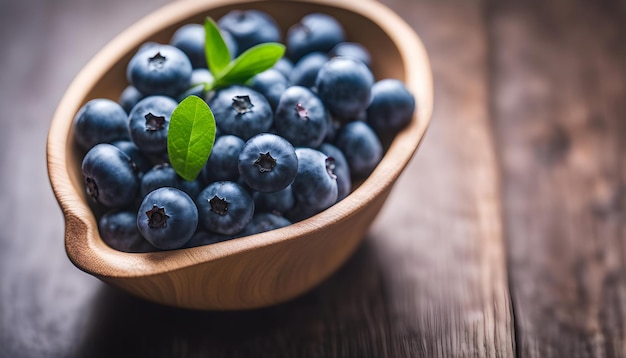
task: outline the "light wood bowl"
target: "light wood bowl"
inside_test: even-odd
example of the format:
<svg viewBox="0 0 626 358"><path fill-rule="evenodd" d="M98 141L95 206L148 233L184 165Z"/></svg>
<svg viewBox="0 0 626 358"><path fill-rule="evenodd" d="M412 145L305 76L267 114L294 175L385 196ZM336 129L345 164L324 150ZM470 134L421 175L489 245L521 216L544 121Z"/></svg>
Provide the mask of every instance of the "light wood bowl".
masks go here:
<svg viewBox="0 0 626 358"><path fill-rule="evenodd" d="M101 50L76 77L59 104L50 127L47 148L49 180L65 217L65 246L68 257L78 268L102 280L146 299L168 305L197 309L225 310L257 308L286 301L311 289L333 273L353 253L384 203L394 183L416 151L431 118L433 99L431 70L425 49L415 32L396 14L376 1L300 0L283 1L233 0L175 1L147 16L122 33ZM281 229L201 247L163 252L133 254L116 251L105 244L99 236L96 219L88 204L80 168L81 154L73 140L72 121L79 108L90 99L101 97L116 99L126 85L125 68L130 58L142 43L149 40L166 43L177 28L188 22L201 23L207 15L217 19L232 9L260 9L272 15L284 31L307 13L322 12L332 15L341 21L350 40L364 44L372 52L374 74L377 79L394 78L403 80L416 98L417 110L412 122L391 142L382 161L371 175L346 198L318 215Z"/></svg>

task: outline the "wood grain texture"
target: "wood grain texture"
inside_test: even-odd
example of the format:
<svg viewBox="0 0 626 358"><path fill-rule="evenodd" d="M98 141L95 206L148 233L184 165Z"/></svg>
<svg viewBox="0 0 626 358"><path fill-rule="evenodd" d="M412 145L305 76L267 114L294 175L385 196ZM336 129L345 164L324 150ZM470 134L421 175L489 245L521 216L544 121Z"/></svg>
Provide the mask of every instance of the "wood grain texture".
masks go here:
<svg viewBox="0 0 626 358"><path fill-rule="evenodd" d="M456 193L476 204L476 193L468 186L462 186L447 194L447 189L471 168L440 171L438 161L450 157L461 163L465 148L453 144L463 131L446 132L460 120L447 117L464 111L443 109L438 118L445 123L431 131L431 149L423 160L403 176L388 204L392 209L376 222L375 230L343 269L308 295L286 304L261 310L232 313L194 312L160 306L133 297L102 284L72 267L62 249L63 226L59 210L47 188L42 157L34 166L39 181L29 178L31 167L22 165L19 172L2 170L2 183L13 183L2 192L12 203L21 203L24 198L37 198L44 211L52 213L41 217L40 225L29 225L29 208L25 203L16 208L4 206L6 213L15 212L21 222L5 215L2 257L0 355L13 357L184 356L348 357L451 356L484 356L511 353L510 332L502 334L499 327L508 326L508 308L499 306L507 300L505 295L496 294L495 304L490 304L490 273L502 272L501 257L497 255L499 244L495 243L495 251L483 255L472 217L465 217L463 226L447 227L463 209L456 204ZM28 112L26 118L35 130L35 135L14 121L3 120L2 142L10 148L23 141L43 143L53 109L71 79L98 48L135 20L159 5L142 2L108 1L105 8L96 2L67 0L57 5L38 6L33 2L17 2L10 5L22 15L3 18L8 29L15 27L27 34L25 38L7 38L12 51L16 49L32 62L14 60L11 65L40 79L36 86L15 74L1 84L20 83L23 97L33 91L46 100ZM467 105L464 98L474 89L484 90L484 74L465 80L480 82L457 91L458 79L446 75L446 66L463 66L450 53L449 43L464 31L448 34L444 24L433 19L442 16L461 25L464 30L479 24L477 5L424 5L401 1L390 4L404 17L421 11L421 17L411 17L412 22L426 20L418 29L424 32L433 57L443 63L437 68L439 93L443 99L456 92L445 104L454 107ZM421 185L435 185L442 179L443 198L425 186L419 190L422 206L407 208L406 214L415 213L427 232L419 245L409 242L414 225L402 230L395 250L391 245L398 229L412 221L411 216L401 216L402 222L387 220L405 199L403 194L415 190L411 180L428 172ZM21 161L10 157L2 164L13 167L43 153L42 146L38 152L25 152ZM26 102L20 96L7 99L8 118L19 117L19 111L9 104ZM484 57L482 49L462 56L480 67ZM103 14L99 21L108 23L95 34L91 31L95 13ZM486 131L483 125L468 145L479 145ZM482 163L481 155L488 155L483 148L471 163L490 164L491 158ZM435 209L449 208L450 219L440 218ZM479 276L486 280L477 291L471 291ZM44 56L43 46L63 49ZM485 229L490 243L496 237L490 229ZM496 277L494 286L503 287L502 277ZM478 104L480 126L484 103ZM31 186L41 189L42 195L31 193ZM426 246L438 243L438 247L429 253ZM455 237L453 246L446 244L447 237ZM413 254L424 262L411 262ZM32 8L38 15L25 16ZM16 237L28 237L22 241L9 240ZM488 204L487 217L495 206ZM468 255L462 266L457 261ZM480 42L480 31L473 41ZM494 179L487 173L490 186ZM451 279L445 286L439 282ZM466 288L473 294L465 296Z"/></svg>
<svg viewBox="0 0 626 358"><path fill-rule="evenodd" d="M45 171L45 138L53 111L74 75L105 43L136 20L169 1L25 0L0 3L0 41L6 50L0 58L0 109L0 198L0 357L100 357L123 356L179 357L510 357L626 357L625 194L625 27L624 1L528 1L520 2L448 0L444 1L383 0L417 29L430 54L434 72L436 101L433 121L421 149L393 189L385 207L357 251L342 269L308 294L287 303L265 309L237 312L198 312L166 307L139 299L104 284L72 266L64 252L62 216L49 187Z"/></svg>
<svg viewBox="0 0 626 358"><path fill-rule="evenodd" d="M489 119L488 79L486 31L481 2L450 3L428 2L417 5L415 11L404 12L423 38L431 56L435 83L436 104L432 122L422 148L396 187L390 199L394 204L386 206L371 234L376 238L373 243L384 261L394 262L393 266L385 266L385 292L392 319L390 323L396 331L396 342L404 356L429 357L465 356L480 357L511 357L514 353L513 324L509 298L504 247L500 217L499 186ZM403 2L393 2L400 7Z"/></svg>
<svg viewBox="0 0 626 358"><path fill-rule="evenodd" d="M493 54L493 117L502 166L504 211L519 357L623 357L626 353L626 257L625 174L626 108L625 5L623 1L578 2L565 1L510 3L490 1L489 24Z"/></svg>

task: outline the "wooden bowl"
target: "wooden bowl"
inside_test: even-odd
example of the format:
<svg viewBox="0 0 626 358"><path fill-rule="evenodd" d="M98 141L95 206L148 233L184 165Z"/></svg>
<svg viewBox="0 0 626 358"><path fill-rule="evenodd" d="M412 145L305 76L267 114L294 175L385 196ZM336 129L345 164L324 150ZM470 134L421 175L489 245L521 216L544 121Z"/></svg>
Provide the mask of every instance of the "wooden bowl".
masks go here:
<svg viewBox="0 0 626 358"><path fill-rule="evenodd" d="M354 251L385 201L395 181L412 157L423 137L431 116L433 102L431 70L425 49L414 31L395 13L376 1L332 0L196 0L173 2L139 21L108 44L79 73L63 97L52 120L47 147L48 170L51 185L65 217L65 247L69 258L79 269L143 298L163 304L187 308L224 310L257 308L286 301L314 287L334 272ZM80 168L81 154L73 139L72 121L79 108L90 99L101 97L116 99L126 85L125 71L128 61L142 43L149 40L166 43L177 28L186 23L201 23L207 15L217 19L231 10L255 8L268 12L279 24L284 32L308 12L323 12L335 16L344 25L348 39L364 44L372 54L375 79L394 78L403 80L416 98L417 110L412 122L391 142L382 161L371 175L346 198L318 215L281 229L196 248L137 254L119 252L106 245L99 236L96 219L88 204Z"/></svg>

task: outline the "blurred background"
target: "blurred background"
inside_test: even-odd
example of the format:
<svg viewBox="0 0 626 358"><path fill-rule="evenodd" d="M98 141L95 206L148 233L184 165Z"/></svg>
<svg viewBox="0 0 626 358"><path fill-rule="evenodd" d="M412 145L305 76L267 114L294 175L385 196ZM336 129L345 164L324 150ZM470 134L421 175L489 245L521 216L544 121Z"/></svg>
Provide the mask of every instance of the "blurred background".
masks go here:
<svg viewBox="0 0 626 358"><path fill-rule="evenodd" d="M73 78L98 50L128 26L169 1L0 0L0 219L0 357L107 357L114 356L187 357L204 356L305 357L446 357L457 356L490 357L626 357L626 182L626 3L622 0L505 2L494 0L380 0L407 21L423 40L431 60L435 84L435 111L426 138L357 252L342 269L317 288L292 302L264 309L242 312L196 312L160 306L130 296L76 269L66 257L63 245L64 221L47 179L45 147L47 132L54 110Z"/></svg>

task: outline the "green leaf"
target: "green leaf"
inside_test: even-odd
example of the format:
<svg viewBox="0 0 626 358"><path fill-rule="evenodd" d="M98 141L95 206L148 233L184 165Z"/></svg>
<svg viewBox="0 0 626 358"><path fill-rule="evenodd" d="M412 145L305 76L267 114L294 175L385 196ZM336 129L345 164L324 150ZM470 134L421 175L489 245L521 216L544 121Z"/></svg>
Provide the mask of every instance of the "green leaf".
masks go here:
<svg viewBox="0 0 626 358"><path fill-rule="evenodd" d="M215 119L213 114L206 102L197 96L189 96L182 100L172 113L169 125L167 143L167 149L171 165L180 176L186 180L193 181L200 172L208 159L214 143L216 131Z"/></svg>
<svg viewBox="0 0 626 358"><path fill-rule="evenodd" d="M264 71L272 67L284 54L285 50L285 46L279 43L272 43L270 42L257 45L247 50L233 61L221 72L216 72L215 78L214 87L220 86L224 86L232 84L244 83L255 75Z"/></svg>
<svg viewBox="0 0 626 358"><path fill-rule="evenodd" d="M205 53L208 67L212 74L216 74L221 72L228 66L231 61L231 55L227 46L215 21L211 18L207 17L204 22L205 34Z"/></svg>

